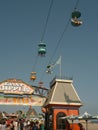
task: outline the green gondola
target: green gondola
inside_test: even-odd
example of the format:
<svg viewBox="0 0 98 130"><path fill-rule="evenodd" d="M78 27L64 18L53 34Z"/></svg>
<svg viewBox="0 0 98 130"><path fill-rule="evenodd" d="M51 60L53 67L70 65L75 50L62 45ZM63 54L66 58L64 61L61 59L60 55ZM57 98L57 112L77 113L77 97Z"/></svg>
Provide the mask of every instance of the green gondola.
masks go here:
<svg viewBox="0 0 98 130"><path fill-rule="evenodd" d="M82 24L82 20L77 19L80 17L81 17L81 13L78 11L74 11L73 13L72 11L71 18L72 16L71 21L71 25L75 27L77 27L81 25Z"/></svg>
<svg viewBox="0 0 98 130"><path fill-rule="evenodd" d="M46 44L45 43L41 43L37 46L39 47L38 50L38 55L43 56L45 56L46 52Z"/></svg>

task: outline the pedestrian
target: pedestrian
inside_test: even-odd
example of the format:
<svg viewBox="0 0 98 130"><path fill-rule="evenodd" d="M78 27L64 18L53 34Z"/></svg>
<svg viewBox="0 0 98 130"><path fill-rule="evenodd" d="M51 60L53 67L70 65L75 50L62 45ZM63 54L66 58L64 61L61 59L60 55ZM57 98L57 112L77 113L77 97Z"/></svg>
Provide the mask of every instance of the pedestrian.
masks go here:
<svg viewBox="0 0 98 130"><path fill-rule="evenodd" d="M78 124L80 128L80 130L85 130L82 124L81 123Z"/></svg>

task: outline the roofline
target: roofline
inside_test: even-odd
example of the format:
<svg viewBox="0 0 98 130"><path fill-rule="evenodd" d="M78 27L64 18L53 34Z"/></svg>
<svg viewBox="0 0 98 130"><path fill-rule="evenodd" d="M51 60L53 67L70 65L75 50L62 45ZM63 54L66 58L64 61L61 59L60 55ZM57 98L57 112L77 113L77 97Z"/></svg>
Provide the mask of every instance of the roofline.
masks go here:
<svg viewBox="0 0 98 130"><path fill-rule="evenodd" d="M57 105L55 104L64 105L70 105L79 106L83 106L83 104L81 103L65 103L57 102L59 103L55 102L49 102L50 105L54 104Z"/></svg>
<svg viewBox="0 0 98 130"><path fill-rule="evenodd" d="M57 82L62 82L69 83L73 83L73 80L71 79L66 78L68 79L62 79L54 78L50 83L50 87L54 85L52 84L55 84Z"/></svg>
<svg viewBox="0 0 98 130"><path fill-rule="evenodd" d="M66 79L55 79L55 81L60 82L65 82L72 83L73 81L74 80Z"/></svg>

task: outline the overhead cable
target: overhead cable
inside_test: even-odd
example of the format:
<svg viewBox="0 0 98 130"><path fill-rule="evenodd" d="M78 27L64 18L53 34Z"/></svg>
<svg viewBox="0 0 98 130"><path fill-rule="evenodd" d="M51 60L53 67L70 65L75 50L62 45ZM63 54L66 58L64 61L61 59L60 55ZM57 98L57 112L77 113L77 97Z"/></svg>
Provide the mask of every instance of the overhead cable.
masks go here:
<svg viewBox="0 0 98 130"><path fill-rule="evenodd" d="M44 36L46 32L47 26L51 12L52 7L53 3L54 0L51 0L51 1L48 13L46 20L45 26L42 34L41 41L42 42L43 42Z"/></svg>
<svg viewBox="0 0 98 130"><path fill-rule="evenodd" d="M63 39L63 37L68 28L70 22L71 16L70 16L66 25L62 33L61 34L61 35L57 43L55 50L53 52L52 56L50 58L48 65L52 63L51 62L55 55L57 50L58 50L59 47L62 39ZM79 1L80 0L77 0L75 6L74 5L74 10L77 8ZM41 78L44 77L44 73L42 77L41 75ZM43 72L46 73L46 70Z"/></svg>

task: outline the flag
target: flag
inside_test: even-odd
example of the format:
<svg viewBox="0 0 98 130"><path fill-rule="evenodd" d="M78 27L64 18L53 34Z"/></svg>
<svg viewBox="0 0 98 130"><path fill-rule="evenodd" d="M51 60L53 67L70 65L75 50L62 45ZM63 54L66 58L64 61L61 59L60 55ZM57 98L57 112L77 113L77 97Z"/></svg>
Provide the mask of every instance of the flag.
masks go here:
<svg viewBox="0 0 98 130"><path fill-rule="evenodd" d="M46 73L50 74L53 73L53 68L57 65L59 64L60 66L60 76L61 74L61 56L60 56L57 61L53 64L48 65L47 68Z"/></svg>
<svg viewBox="0 0 98 130"><path fill-rule="evenodd" d="M57 61L56 61L55 65L58 65L59 63L60 69L60 78L61 76L61 55Z"/></svg>
<svg viewBox="0 0 98 130"><path fill-rule="evenodd" d="M61 55L57 61L56 60L55 66L57 64L61 64Z"/></svg>

